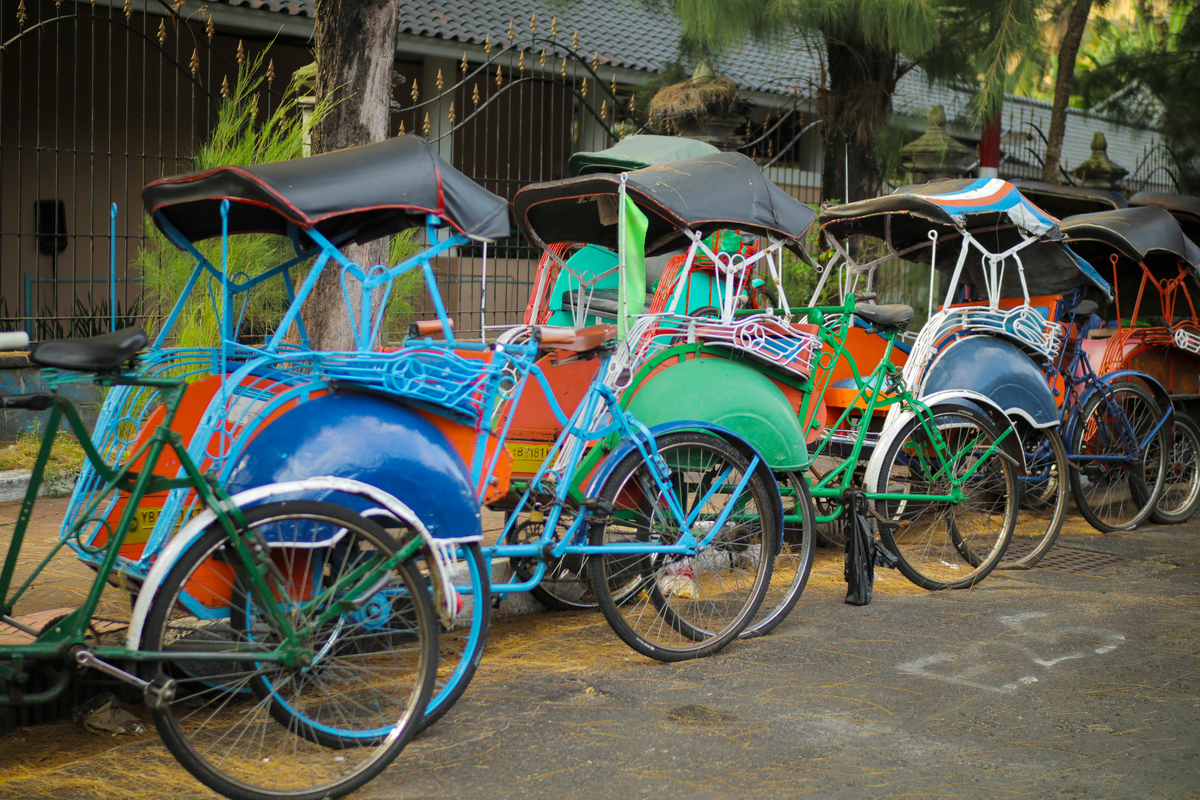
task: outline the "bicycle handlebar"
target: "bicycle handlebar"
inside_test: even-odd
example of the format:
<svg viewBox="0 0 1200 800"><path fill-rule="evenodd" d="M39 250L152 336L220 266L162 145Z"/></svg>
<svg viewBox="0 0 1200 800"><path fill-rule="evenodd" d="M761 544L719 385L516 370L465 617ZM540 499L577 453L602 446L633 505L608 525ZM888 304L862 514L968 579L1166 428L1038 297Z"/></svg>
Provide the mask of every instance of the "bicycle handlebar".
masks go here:
<svg viewBox="0 0 1200 800"><path fill-rule="evenodd" d="M27 349L29 344L29 335L23 331L11 331L9 332L0 332L0 352L5 351L22 351Z"/></svg>

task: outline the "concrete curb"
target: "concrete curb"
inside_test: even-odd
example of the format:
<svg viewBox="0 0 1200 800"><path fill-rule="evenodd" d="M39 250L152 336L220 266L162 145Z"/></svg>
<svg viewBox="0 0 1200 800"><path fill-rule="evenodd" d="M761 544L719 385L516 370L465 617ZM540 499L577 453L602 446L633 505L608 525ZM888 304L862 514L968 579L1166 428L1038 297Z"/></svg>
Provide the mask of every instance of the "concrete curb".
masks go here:
<svg viewBox="0 0 1200 800"><path fill-rule="evenodd" d="M27 470L0 471L0 503L24 500L31 478L31 472ZM69 495L73 490L77 476L69 473L47 474L39 489L38 496L60 497Z"/></svg>

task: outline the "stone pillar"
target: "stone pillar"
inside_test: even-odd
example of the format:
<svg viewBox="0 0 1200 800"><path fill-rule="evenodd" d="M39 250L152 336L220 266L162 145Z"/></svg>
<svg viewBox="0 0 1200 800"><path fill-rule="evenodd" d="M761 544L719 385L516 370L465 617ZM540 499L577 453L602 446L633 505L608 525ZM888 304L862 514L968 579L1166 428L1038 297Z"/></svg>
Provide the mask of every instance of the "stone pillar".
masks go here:
<svg viewBox="0 0 1200 800"><path fill-rule="evenodd" d="M930 107L927 129L920 137L901 148L901 168L905 183L920 184L939 178L958 178L966 175L974 153L972 149L945 133L946 116L942 104L936 104Z"/></svg>

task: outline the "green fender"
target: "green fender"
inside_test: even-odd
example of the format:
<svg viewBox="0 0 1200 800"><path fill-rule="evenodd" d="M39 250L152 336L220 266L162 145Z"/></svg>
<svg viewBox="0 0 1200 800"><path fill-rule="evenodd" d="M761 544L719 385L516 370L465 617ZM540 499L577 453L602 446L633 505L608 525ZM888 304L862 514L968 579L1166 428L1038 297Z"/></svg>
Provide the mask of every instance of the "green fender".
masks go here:
<svg viewBox="0 0 1200 800"><path fill-rule="evenodd" d="M675 364L657 373L639 387L626 409L638 420L649 427L664 423L685 420L705 421L723 426L740 435L755 447L774 471L800 470L807 465L806 438L795 409L777 385L748 363L718 357L714 358L696 358Z"/></svg>

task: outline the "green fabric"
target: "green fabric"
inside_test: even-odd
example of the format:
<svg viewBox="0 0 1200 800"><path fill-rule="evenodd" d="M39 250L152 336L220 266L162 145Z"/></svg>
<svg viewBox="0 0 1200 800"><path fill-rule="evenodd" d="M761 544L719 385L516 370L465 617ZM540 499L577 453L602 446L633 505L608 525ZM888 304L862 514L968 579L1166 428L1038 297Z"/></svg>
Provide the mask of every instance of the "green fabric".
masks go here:
<svg viewBox="0 0 1200 800"><path fill-rule="evenodd" d="M644 310L646 288L645 242L648 225L648 219L625 192L621 192L621 201L619 233L619 253L621 268L620 296L621 300L618 318L618 339L623 342L627 335L630 317L639 315Z"/></svg>

